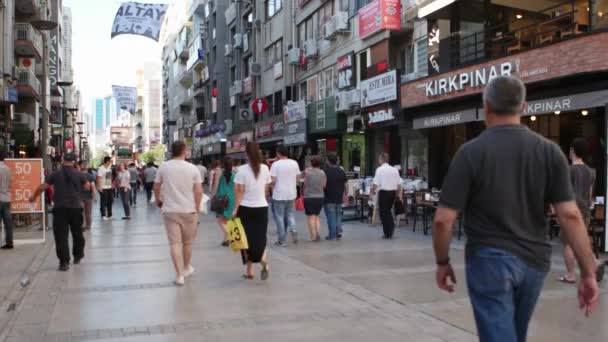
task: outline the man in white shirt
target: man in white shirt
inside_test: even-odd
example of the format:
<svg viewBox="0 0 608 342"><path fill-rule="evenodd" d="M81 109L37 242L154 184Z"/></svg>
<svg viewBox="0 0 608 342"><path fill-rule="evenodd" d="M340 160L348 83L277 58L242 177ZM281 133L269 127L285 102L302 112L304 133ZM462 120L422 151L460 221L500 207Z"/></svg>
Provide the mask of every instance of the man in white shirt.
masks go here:
<svg viewBox="0 0 608 342"><path fill-rule="evenodd" d="M111 157L107 156L103 158L103 165L99 167L97 177L97 189L100 194L100 208L102 220L110 220L112 217L113 193L112 188L112 178Z"/></svg>
<svg viewBox="0 0 608 342"><path fill-rule="evenodd" d="M278 236L278 240L275 244L278 246L285 246L286 234L288 230L291 234L292 240L295 245L298 241L294 212L294 205L297 194L297 184L300 174L300 169L297 162L289 158L286 146L279 146L277 149L277 159L272 165L270 171L273 184L272 209Z"/></svg>
<svg viewBox="0 0 608 342"><path fill-rule="evenodd" d="M203 163L202 159L197 166L199 172L201 176L202 182L204 184L207 177L208 170L207 169L203 164Z"/></svg>
<svg viewBox="0 0 608 342"><path fill-rule="evenodd" d="M401 198L401 179L398 170L388 164L389 160L389 157L387 153L380 153L378 160L380 166L376 171L373 182L372 195L378 193L378 209L383 229L384 234L383 239L392 239L394 231L394 221L391 210L397 197Z"/></svg>
<svg viewBox="0 0 608 342"><path fill-rule="evenodd" d="M194 274L194 269L191 264L192 254L192 245L197 236L198 220L198 214L203 193L201 175L195 166L185 160L187 152L186 144L182 141L175 141L171 147L172 160L163 163L157 173L154 183L154 193L157 206L161 208L176 274L175 284L179 286L184 285L184 279Z"/></svg>

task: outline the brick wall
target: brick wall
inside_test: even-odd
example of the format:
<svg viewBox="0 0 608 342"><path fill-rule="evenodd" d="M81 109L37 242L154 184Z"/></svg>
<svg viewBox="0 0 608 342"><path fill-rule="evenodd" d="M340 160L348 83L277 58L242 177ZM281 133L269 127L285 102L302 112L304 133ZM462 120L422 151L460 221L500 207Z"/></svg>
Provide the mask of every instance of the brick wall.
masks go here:
<svg viewBox="0 0 608 342"><path fill-rule="evenodd" d="M460 91L427 98L424 85L428 82L485 67L507 62L514 62L519 65L519 72L515 74L526 83L542 81L565 76L608 70L608 31L575 38L558 43L482 63L429 77L402 85L400 91L402 108L413 107L481 92L481 87L468 87ZM540 70L542 72L532 75L526 75Z"/></svg>

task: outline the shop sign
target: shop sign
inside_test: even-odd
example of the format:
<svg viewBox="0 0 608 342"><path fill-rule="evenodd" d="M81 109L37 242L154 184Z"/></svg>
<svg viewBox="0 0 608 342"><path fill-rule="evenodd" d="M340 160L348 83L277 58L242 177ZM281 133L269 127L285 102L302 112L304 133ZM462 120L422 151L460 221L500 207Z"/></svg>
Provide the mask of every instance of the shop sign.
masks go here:
<svg viewBox="0 0 608 342"><path fill-rule="evenodd" d="M282 121L278 121L280 122L274 122L272 125L272 130L275 134L276 133L284 130L284 122Z"/></svg>
<svg viewBox="0 0 608 342"><path fill-rule="evenodd" d="M19 213L36 213L43 212L43 204L41 196L33 205L29 202L30 195L33 195L36 189L41 183L44 177L43 174L42 159L7 159L5 162L6 166L10 169L12 181L10 183L10 209L12 214Z"/></svg>
<svg viewBox="0 0 608 342"><path fill-rule="evenodd" d="M224 132L226 131L226 125L225 123L222 123L218 124L214 124L207 126L203 127L202 124L198 124L199 128L195 126L194 132L194 136L198 138L201 138L206 137L213 134Z"/></svg>
<svg viewBox="0 0 608 342"><path fill-rule="evenodd" d="M321 102L316 104L316 129L325 129L326 125L325 106L325 102Z"/></svg>
<svg viewBox="0 0 608 342"><path fill-rule="evenodd" d="M375 124L387 121L394 120L395 118L393 114L393 111L391 107L389 107L369 112L368 115L369 120L368 122L370 126L374 124Z"/></svg>
<svg viewBox="0 0 608 342"><path fill-rule="evenodd" d="M221 152L221 143L214 143L205 146L201 148L203 156L204 155L211 155L220 154Z"/></svg>
<svg viewBox="0 0 608 342"><path fill-rule="evenodd" d="M8 102L14 103L18 103L18 92L16 87L12 86L8 86L5 90L6 91L5 98L7 101Z"/></svg>
<svg viewBox="0 0 608 342"><path fill-rule="evenodd" d="M251 94L253 91L253 81L251 77L246 77L248 78L243 79L242 84L242 94L245 95Z"/></svg>
<svg viewBox="0 0 608 342"><path fill-rule="evenodd" d="M425 117L417 118L413 120L413 129L420 129L438 127L458 124L477 120L477 109L470 109L463 111L455 112Z"/></svg>
<svg viewBox="0 0 608 342"><path fill-rule="evenodd" d="M493 79L499 76L509 76L517 70L516 62L508 61L499 64L478 68L473 70L444 77L432 80L424 84L425 93L427 97L432 97L464 90L468 87L481 87L485 85Z"/></svg>
<svg viewBox="0 0 608 342"><path fill-rule="evenodd" d="M395 70L361 81L361 107L363 108L383 103L397 100L397 72Z"/></svg>
<svg viewBox="0 0 608 342"><path fill-rule="evenodd" d="M272 122L262 122L256 124L256 138L268 136L272 134L273 132L272 128L273 126Z"/></svg>
<svg viewBox="0 0 608 342"><path fill-rule="evenodd" d="M354 53L352 52L340 57L339 56L337 60L338 80L338 89L343 89L348 88L353 86L354 66Z"/></svg>
<svg viewBox="0 0 608 342"><path fill-rule="evenodd" d="M292 122L306 119L306 105L304 99L296 102L289 101L285 109L285 122Z"/></svg>
<svg viewBox="0 0 608 342"><path fill-rule="evenodd" d="M226 154L230 154L234 153L245 152L245 149L248 142L253 141L253 132L244 132L239 134L233 135L229 137L226 143Z"/></svg>
<svg viewBox="0 0 608 342"><path fill-rule="evenodd" d="M552 113L556 111L569 111L597 107L605 107L608 103L608 90L601 90L603 91L598 91L568 96L545 99L528 102L527 107L522 114L525 116L536 115L546 113Z"/></svg>
<svg viewBox="0 0 608 342"><path fill-rule="evenodd" d="M286 124L285 131L285 135L283 139L284 146L302 145L307 143L307 120L304 119Z"/></svg>
<svg viewBox="0 0 608 342"><path fill-rule="evenodd" d="M400 30L401 26L401 5L400 0L375 0L359 10L359 38L365 38L381 30Z"/></svg>
<svg viewBox="0 0 608 342"><path fill-rule="evenodd" d="M307 107L310 132L313 133L324 133L341 129L345 129L345 117L341 115L339 119L335 109L335 100L333 96L331 96L319 101L311 104Z"/></svg>

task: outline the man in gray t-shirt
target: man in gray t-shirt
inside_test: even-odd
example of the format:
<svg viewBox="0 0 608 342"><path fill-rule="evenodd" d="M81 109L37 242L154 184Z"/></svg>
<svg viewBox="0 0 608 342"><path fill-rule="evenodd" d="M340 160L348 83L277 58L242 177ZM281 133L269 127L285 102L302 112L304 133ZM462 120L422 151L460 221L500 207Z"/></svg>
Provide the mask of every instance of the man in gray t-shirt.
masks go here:
<svg viewBox="0 0 608 342"><path fill-rule="evenodd" d="M463 145L453 159L441 191L440 206L436 213L433 228L433 240L437 265L436 281L439 288L453 293L456 281L449 257L449 248L453 226L459 212L463 211L465 230L467 234L466 259L466 273L469 296L473 307L480 341L525 341L530 320L550 265L551 248L546 239L546 215L549 205L553 205L563 230L576 253L582 272L582 280L578 290L581 307L589 314L597 305L599 289L595 276L595 263L581 215L573 196L567 161L560 147L520 124L520 115L525 105L525 87L521 81L512 77L498 77L491 80L484 91L484 106L487 129L477 138Z"/></svg>

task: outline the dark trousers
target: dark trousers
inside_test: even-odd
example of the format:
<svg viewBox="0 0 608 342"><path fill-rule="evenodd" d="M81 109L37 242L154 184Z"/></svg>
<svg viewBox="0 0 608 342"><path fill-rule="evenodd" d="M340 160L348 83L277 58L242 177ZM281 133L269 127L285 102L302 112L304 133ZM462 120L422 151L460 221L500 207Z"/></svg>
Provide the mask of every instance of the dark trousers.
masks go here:
<svg viewBox="0 0 608 342"><path fill-rule="evenodd" d="M112 216L113 194L113 189L103 189L103 190L100 194L100 206L101 216L111 217Z"/></svg>
<svg viewBox="0 0 608 342"><path fill-rule="evenodd" d="M10 202L0 202L0 216L3 222L4 230L5 242L8 246L13 244L13 227L10 209Z"/></svg>
<svg viewBox="0 0 608 342"><path fill-rule="evenodd" d="M392 237L394 232L394 220L392 214L392 208L394 204L396 197L396 191L392 191L380 190L378 194L378 206L379 214L383 228L385 238L386 237Z"/></svg>
<svg viewBox="0 0 608 342"><path fill-rule="evenodd" d="M72 256L76 259L80 259L84 257L84 252L85 240L83 236L82 225L83 208L55 208L53 211L53 230L56 246L56 254L61 264L68 264L70 261L70 254L68 238L70 231L72 235L73 245Z"/></svg>
<svg viewBox="0 0 608 342"><path fill-rule="evenodd" d="M148 203L151 199L153 188L154 183L152 182L146 182L145 185L145 189L147 197L147 201Z"/></svg>
<svg viewBox="0 0 608 342"><path fill-rule="evenodd" d="M118 190L120 194L120 196L124 211L126 217L130 217L130 207L129 200L130 202L131 193L130 189L129 189L125 187L120 187Z"/></svg>
<svg viewBox="0 0 608 342"><path fill-rule="evenodd" d="M131 183L130 198L130 204L132 205L137 204L137 187L138 187L137 183Z"/></svg>

